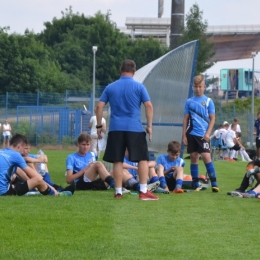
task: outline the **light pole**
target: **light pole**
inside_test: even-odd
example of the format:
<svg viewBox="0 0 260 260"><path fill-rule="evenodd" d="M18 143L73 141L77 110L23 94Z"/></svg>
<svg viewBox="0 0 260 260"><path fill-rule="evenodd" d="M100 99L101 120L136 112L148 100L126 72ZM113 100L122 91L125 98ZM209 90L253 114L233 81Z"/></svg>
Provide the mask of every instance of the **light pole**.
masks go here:
<svg viewBox="0 0 260 260"><path fill-rule="evenodd" d="M93 54L93 79L92 94L92 102L93 100L92 104L93 102L92 107L92 113L94 116L95 106L95 55L98 48L97 46L93 46L92 48Z"/></svg>
<svg viewBox="0 0 260 260"><path fill-rule="evenodd" d="M251 127L250 140L250 145L252 150L253 148L253 140L254 124L254 59L256 55L256 52L252 52L252 54L251 52L253 64L252 67L252 91L251 98L252 96L251 105Z"/></svg>

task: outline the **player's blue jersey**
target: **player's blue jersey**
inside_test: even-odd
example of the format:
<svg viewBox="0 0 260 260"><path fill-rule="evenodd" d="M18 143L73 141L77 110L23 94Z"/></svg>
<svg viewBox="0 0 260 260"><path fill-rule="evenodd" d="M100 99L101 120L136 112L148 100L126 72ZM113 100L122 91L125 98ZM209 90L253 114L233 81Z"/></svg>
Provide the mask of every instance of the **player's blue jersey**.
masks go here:
<svg viewBox="0 0 260 260"><path fill-rule="evenodd" d="M129 160L125 157L124 158L124 162L130 165L138 167L138 163L137 162L133 162ZM132 169L127 169L130 174L136 179L137 179L138 173L136 170Z"/></svg>
<svg viewBox="0 0 260 260"><path fill-rule="evenodd" d="M143 103L151 100L146 89L144 85L136 81L132 77L126 76L122 76L120 79L108 85L103 92L99 100L106 103L109 102L111 109L111 115L110 120L109 131L122 131L143 132L143 127L141 121L141 111L140 107L142 102Z"/></svg>
<svg viewBox="0 0 260 260"><path fill-rule="evenodd" d="M6 149L0 149L0 195L1 195L7 192L9 188L11 180L13 175L16 171L17 167L19 167L22 169L28 167L24 159L21 155L21 154L9 148L4 148Z"/></svg>
<svg viewBox="0 0 260 260"><path fill-rule="evenodd" d="M178 157L176 160L172 161L169 160L169 158L168 154L163 154L165 155L160 155L157 160L156 167L157 169L158 165L162 165L164 167L164 171L165 171L175 166L179 166L183 167L185 166L185 162L182 158ZM171 172L164 177L168 178L172 178L173 174L173 172Z"/></svg>
<svg viewBox="0 0 260 260"><path fill-rule="evenodd" d="M184 113L185 115L189 114L189 123L187 129L187 133L197 136L204 136L208 128L210 120L209 119L209 115L214 114L215 114L215 107L213 101L209 98L204 95L199 97L195 96L192 97L187 100L185 106Z"/></svg>
<svg viewBox="0 0 260 260"><path fill-rule="evenodd" d="M79 172L81 170L92 162L96 161L95 153L91 152L89 152L85 155L84 156L80 155L76 152L75 153L68 155L68 156L66 160L66 170L72 170L74 174L75 173ZM78 180L79 179L75 180L77 182Z"/></svg>

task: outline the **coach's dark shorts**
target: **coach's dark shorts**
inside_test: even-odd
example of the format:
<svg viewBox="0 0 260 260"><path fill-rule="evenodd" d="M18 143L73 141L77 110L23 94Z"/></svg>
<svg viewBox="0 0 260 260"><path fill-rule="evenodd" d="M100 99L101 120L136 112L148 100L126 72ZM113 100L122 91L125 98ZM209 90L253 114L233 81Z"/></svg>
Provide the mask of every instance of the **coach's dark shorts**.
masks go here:
<svg viewBox="0 0 260 260"><path fill-rule="evenodd" d="M100 179L95 180L91 182L84 182L83 177L82 175L76 183L76 190L107 190L107 186L106 186L104 181Z"/></svg>
<svg viewBox="0 0 260 260"><path fill-rule="evenodd" d="M21 196L25 194L29 191L27 181L21 181L23 182L18 182L14 184L11 184L8 191L5 193L0 196L9 196L16 195Z"/></svg>
<svg viewBox="0 0 260 260"><path fill-rule="evenodd" d="M202 140L202 137L192 135L188 134L186 134L188 142L187 151L190 154L194 152L203 153L210 153L210 143L204 140Z"/></svg>
<svg viewBox="0 0 260 260"><path fill-rule="evenodd" d="M133 162L138 162L144 160L149 160L148 151L148 147L146 137L146 133L144 132L117 131L116 131L112 131L108 133L107 145L103 159L108 162L123 162L125 153L127 147L129 154L129 160Z"/></svg>

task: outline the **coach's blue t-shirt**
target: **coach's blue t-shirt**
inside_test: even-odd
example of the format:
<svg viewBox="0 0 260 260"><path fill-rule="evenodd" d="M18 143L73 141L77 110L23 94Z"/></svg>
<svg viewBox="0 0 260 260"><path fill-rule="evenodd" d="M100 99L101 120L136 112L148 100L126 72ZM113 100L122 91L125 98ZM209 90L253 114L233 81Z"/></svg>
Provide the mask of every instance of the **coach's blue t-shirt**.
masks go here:
<svg viewBox="0 0 260 260"><path fill-rule="evenodd" d="M208 128L210 120L209 119L209 115L214 114L215 114L215 107L213 101L209 98L204 95L199 97L195 96L192 97L187 100L185 105L184 112L185 115L189 114L189 124L187 129L187 133L197 136L204 136Z"/></svg>
<svg viewBox="0 0 260 260"><path fill-rule="evenodd" d="M68 155L66 162L66 170L72 170L74 174L78 172L88 165L89 165L89 163L96 161L96 158L94 153L92 152L85 153L87 154L83 156L78 154L76 151L75 153ZM75 180L76 182L79 180Z"/></svg>
<svg viewBox="0 0 260 260"><path fill-rule="evenodd" d="M21 154L9 148L4 148L6 149L0 149L0 195L1 195L7 192L9 188L12 177L12 176L16 171L17 167L19 167L22 169L28 167L24 159L21 155Z"/></svg>
<svg viewBox="0 0 260 260"><path fill-rule="evenodd" d="M138 163L137 162L133 162L129 160L125 157L124 158L124 162L132 166L134 166L138 167ZM128 168L130 169L127 169L130 174L136 179L137 179L138 173L136 170L132 169Z"/></svg>
<svg viewBox="0 0 260 260"><path fill-rule="evenodd" d="M165 155L160 155L157 160L156 167L157 169L158 165L162 165L164 167L164 171L165 171L175 166L179 166L183 167L185 166L185 162L182 158L178 157L176 160L172 161L169 160L169 158L168 154L163 154ZM171 178L173 176L173 172L171 172L164 177L168 178Z"/></svg>
<svg viewBox="0 0 260 260"><path fill-rule="evenodd" d="M142 132L144 131L142 126L141 119L141 103L145 102L150 101L149 95L144 85L136 81L132 77L126 76L122 76L120 79L108 85L103 92L99 100L105 103L109 102L111 108L111 112L110 121L109 131L123 131Z"/></svg>

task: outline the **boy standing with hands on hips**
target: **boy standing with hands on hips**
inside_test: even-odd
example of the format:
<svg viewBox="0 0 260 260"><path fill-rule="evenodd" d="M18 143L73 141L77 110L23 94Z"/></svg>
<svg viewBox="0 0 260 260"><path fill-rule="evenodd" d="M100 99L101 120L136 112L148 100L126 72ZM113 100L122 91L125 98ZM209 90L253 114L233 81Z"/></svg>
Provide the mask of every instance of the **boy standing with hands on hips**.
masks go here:
<svg viewBox="0 0 260 260"><path fill-rule="evenodd" d="M198 170L199 155L200 153L204 163L211 182L213 192L218 192L219 190L217 183L215 169L213 164L211 160L210 149L210 135L214 126L215 122L215 107L213 102L211 99L204 95L205 88L206 88L203 75L198 75L194 77L194 84L193 88L195 96L189 98L186 102L184 110L183 129L183 142L187 147L187 151L190 155L191 162L190 167L191 174L192 178L192 184L195 191L200 191L199 178L199 168Z"/></svg>

